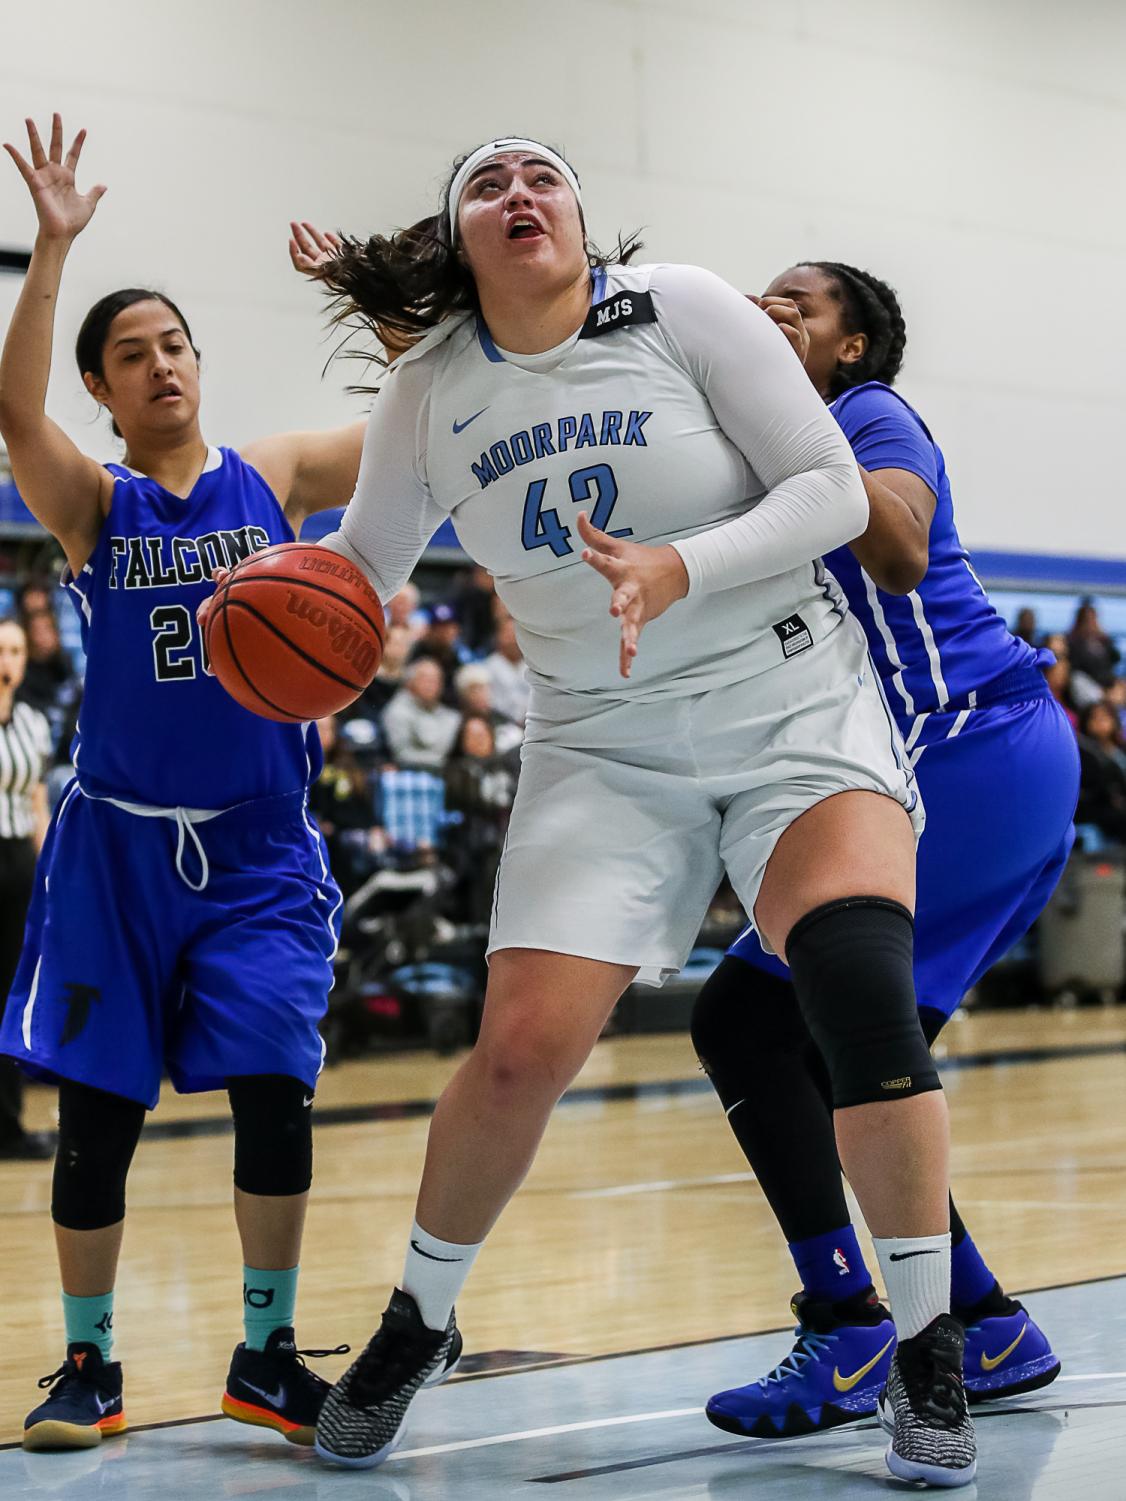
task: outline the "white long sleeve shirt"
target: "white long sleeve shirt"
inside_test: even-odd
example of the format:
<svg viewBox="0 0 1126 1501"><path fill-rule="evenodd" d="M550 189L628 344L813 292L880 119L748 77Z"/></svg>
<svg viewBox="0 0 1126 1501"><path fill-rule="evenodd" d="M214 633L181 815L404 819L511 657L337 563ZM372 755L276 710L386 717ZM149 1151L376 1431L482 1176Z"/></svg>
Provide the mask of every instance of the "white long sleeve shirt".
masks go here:
<svg viewBox="0 0 1126 1501"><path fill-rule="evenodd" d="M464 549L494 575L498 594L513 615L533 685L618 698L686 695L784 665L797 650L828 635L846 617L841 595L819 562L821 554L858 536L867 526L868 504L850 447L770 318L713 274L691 266L611 267L595 277L592 314L584 328L555 349L531 357L498 350L481 321L465 316L443 325L396 363L372 409L355 496L338 531L324 541L362 565L384 601L403 585L436 527L451 516ZM619 625L608 613L610 586L583 561L575 518L581 508L601 527L646 544L675 543L689 572L689 594L645 629L629 681L618 676Z"/></svg>

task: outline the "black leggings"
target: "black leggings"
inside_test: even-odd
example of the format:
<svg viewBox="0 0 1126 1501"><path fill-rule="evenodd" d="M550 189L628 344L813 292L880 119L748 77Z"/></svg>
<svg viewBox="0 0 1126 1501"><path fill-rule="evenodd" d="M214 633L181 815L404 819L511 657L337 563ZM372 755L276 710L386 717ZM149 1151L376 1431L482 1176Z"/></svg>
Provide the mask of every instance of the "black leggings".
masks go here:
<svg viewBox="0 0 1126 1501"><path fill-rule="evenodd" d="M802 1018L792 983L730 956L724 959L702 988L692 1016L692 1042L728 1116L729 1124L787 1239L791 1244L839 1229L850 1221L836 1145L829 1074ZM948 1017L931 1007L919 1007L920 1023L930 1046ZM951 1230L954 1245L965 1237L966 1229L951 1199Z"/></svg>

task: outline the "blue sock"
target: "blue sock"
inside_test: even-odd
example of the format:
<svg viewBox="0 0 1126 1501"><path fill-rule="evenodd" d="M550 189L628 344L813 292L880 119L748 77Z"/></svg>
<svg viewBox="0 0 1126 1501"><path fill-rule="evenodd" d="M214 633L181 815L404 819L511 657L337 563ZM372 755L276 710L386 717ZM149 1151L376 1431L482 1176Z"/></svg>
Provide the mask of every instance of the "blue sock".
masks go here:
<svg viewBox="0 0 1126 1501"><path fill-rule="evenodd" d="M872 1280L864 1262L853 1226L849 1224L843 1228L789 1244L789 1248L806 1293L816 1298L837 1302L862 1292L870 1286Z"/></svg>
<svg viewBox="0 0 1126 1501"><path fill-rule="evenodd" d="M985 1262L968 1232L957 1245L952 1246L951 1259L951 1302L953 1306L965 1309L971 1308L988 1296L993 1289L996 1278Z"/></svg>
<svg viewBox="0 0 1126 1501"><path fill-rule="evenodd" d="M245 1344L248 1349L263 1350L270 1334L279 1328L293 1328L299 1267L281 1270L263 1270L243 1266L243 1289Z"/></svg>
<svg viewBox="0 0 1126 1501"><path fill-rule="evenodd" d="M67 1345L78 1342L94 1344L99 1350L104 1360L109 1361L113 1344L112 1323L114 1295L112 1290L104 1295L92 1296L73 1296L62 1292L62 1300Z"/></svg>

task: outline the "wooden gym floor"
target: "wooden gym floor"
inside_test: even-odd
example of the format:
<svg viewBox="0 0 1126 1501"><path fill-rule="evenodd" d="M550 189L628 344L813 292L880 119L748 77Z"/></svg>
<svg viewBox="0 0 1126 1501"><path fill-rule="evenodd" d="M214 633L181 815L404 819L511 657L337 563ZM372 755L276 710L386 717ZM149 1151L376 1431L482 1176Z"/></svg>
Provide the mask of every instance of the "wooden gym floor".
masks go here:
<svg viewBox="0 0 1126 1501"><path fill-rule="evenodd" d="M796 1283L783 1244L697 1067L686 1035L620 1038L603 1042L557 1113L532 1174L482 1254L458 1309L468 1351L497 1368L524 1366L531 1356L599 1356L780 1329L789 1323L788 1301ZM1126 1008L968 1014L947 1028L944 1075L954 1124L953 1181L963 1215L1008 1289L1016 1293L1126 1274ZM116 1310L116 1355L125 1362L131 1426L214 1415L231 1349L240 1336L240 1258L230 1207L231 1149L223 1095L178 1099L169 1091L150 1120L130 1178L128 1222ZM421 1054L349 1063L326 1072L319 1092L315 1174L298 1307L298 1343L314 1347L365 1342L398 1275L423 1154L429 1106L456 1062ZM0 1163L0 1217L5 1298L0 1306L0 1444L16 1442L25 1411L37 1400L35 1379L61 1362L62 1327L49 1222L49 1165ZM51 1125L51 1093L32 1089L27 1124ZM762 1347L759 1375L789 1347L781 1335ZM340 1356L316 1367L332 1378L348 1363Z"/></svg>

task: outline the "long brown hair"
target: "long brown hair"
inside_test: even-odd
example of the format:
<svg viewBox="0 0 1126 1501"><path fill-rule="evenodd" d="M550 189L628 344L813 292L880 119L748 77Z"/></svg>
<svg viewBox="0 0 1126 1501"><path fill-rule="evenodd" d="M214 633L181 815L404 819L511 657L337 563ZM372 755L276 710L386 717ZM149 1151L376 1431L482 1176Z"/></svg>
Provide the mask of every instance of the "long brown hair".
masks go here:
<svg viewBox="0 0 1126 1501"><path fill-rule="evenodd" d="M438 212L392 234L372 236L366 240L344 235L339 254L321 268L318 277L332 293L332 323L344 329L372 331L393 357L451 315L480 311L476 286L469 268L461 261L451 243L448 222L448 195L458 171L472 151L456 158L444 183ZM607 256L587 237L586 252L591 269L626 262L643 247L635 234L625 238L619 233L613 253ZM387 361L365 349L349 352L384 366Z"/></svg>

